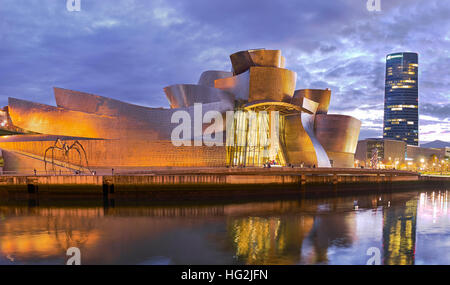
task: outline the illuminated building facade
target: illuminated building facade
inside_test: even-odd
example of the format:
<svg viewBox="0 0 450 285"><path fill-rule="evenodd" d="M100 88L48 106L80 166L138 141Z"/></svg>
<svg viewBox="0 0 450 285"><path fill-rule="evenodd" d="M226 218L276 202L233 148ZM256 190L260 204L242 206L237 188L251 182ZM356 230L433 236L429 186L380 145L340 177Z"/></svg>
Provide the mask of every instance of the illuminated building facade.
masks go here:
<svg viewBox="0 0 450 285"><path fill-rule="evenodd" d="M401 141L378 138L370 138L358 141L355 156L355 165L358 166L380 168L392 168L409 170L428 169L445 169L448 162L448 158L446 155L446 148L427 148L411 145L407 145L405 141ZM372 165L372 159L375 152L377 156L378 165Z"/></svg>
<svg viewBox="0 0 450 285"><path fill-rule="evenodd" d="M279 50L258 49L237 52L230 56L232 71L206 71L202 73L197 84L178 84L165 87L164 91L171 108L152 108L131 104L117 100L87 93L58 88L54 88L56 107L9 97L7 116L11 126L29 132L25 134L0 138L0 143L7 171L28 171L35 169L39 171L66 171L77 170L84 172L116 169L130 171L146 169L153 167L204 167L249 166L260 167L268 163L279 166L294 165L314 167L353 167L354 155L359 134L361 122L353 117L328 113L331 91L312 89L296 90L297 73L284 68L285 59ZM183 137L174 137L174 131L185 125L189 126L178 134ZM211 111L220 117L211 118Z"/></svg>
<svg viewBox="0 0 450 285"><path fill-rule="evenodd" d="M385 102L384 109L384 129L383 138L404 141L409 145L418 145L419 140L418 133L418 53L403 52L401 53L395 53L387 55L386 60Z"/></svg>
<svg viewBox="0 0 450 285"><path fill-rule="evenodd" d="M405 152L406 144L404 141L400 141L378 138L367 138L369 139L360 140L358 143L355 155L355 159L358 161L357 165L367 167L372 167L371 162L375 151L377 156L377 161L381 164L385 165L386 168L399 168L405 161Z"/></svg>

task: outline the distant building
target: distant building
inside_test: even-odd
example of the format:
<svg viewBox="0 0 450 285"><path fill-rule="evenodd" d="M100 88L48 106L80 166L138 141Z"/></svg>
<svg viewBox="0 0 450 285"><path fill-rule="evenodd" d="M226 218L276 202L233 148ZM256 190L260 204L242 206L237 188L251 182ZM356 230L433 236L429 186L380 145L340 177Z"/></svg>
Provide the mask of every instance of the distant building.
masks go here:
<svg viewBox="0 0 450 285"><path fill-rule="evenodd" d="M419 161L423 158L427 162L432 156L436 156L437 160L442 160L446 158L446 148L426 148L415 146L407 146L407 159L413 161Z"/></svg>
<svg viewBox="0 0 450 285"><path fill-rule="evenodd" d="M406 142L379 138L371 138L367 139L358 141L355 157L357 161L357 166L370 167L373 154L375 150L378 156L378 161L382 164L388 165L392 167L398 166L404 162L405 158L405 154Z"/></svg>
<svg viewBox="0 0 450 285"><path fill-rule="evenodd" d="M386 60L385 98L384 111L384 127L383 138L388 139L405 141L409 145L418 145L419 140L418 133L418 53L402 52L387 55Z"/></svg>
<svg viewBox="0 0 450 285"><path fill-rule="evenodd" d="M438 164L445 160L450 158L450 148L426 148L417 146L407 145L406 142L379 138L370 138L358 141L355 156L355 165L358 167L373 167L373 157L376 153L378 163L377 168L387 168L406 169L431 168L433 163Z"/></svg>

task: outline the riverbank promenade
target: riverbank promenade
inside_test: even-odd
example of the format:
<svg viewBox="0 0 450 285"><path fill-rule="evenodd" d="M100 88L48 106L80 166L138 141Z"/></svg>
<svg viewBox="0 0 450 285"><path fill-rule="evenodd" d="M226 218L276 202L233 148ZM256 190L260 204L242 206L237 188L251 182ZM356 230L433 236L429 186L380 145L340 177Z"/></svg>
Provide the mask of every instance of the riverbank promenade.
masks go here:
<svg viewBox="0 0 450 285"><path fill-rule="evenodd" d="M134 171L115 171L111 169L111 174L101 173L94 175L73 174L61 175L4 175L0 176L0 194L5 195L23 194L40 195L52 194L63 195L115 195L119 196L140 194L145 195L163 196L167 198L180 196L193 198L214 196L277 195L303 193L318 193L338 191L348 191L363 192L373 190L411 189L411 187L428 183L450 184L450 177L421 176L420 174L411 171L335 168L303 168L273 167L271 168L205 168L173 169L158 169Z"/></svg>

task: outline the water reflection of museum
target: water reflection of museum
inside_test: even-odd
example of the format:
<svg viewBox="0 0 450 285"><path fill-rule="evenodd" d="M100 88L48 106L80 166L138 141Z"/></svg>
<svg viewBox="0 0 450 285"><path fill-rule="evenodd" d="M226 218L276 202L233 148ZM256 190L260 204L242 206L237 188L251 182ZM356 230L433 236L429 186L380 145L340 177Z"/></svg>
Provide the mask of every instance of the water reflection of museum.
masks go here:
<svg viewBox="0 0 450 285"><path fill-rule="evenodd" d="M256 217L233 221L228 227L233 236L237 256L241 258L242 262L249 264L328 264L330 260L328 254L331 247L344 248L351 247L356 241L353 216L337 211L333 211L328 215L304 215L285 218L262 218ZM400 208L384 208L383 214L382 242L383 246L381 250L383 264L395 264L399 265L414 264L417 199L406 201L398 201L395 206ZM368 248L361 248L361 255L368 260L365 252ZM333 262L340 264L338 260Z"/></svg>
<svg viewBox="0 0 450 285"><path fill-rule="evenodd" d="M3 257L8 256L18 262L26 263L41 258L63 259L67 247L76 246L88 253L84 257L85 263L138 263L152 256L169 256L172 262L178 264L204 263L202 254L216 258L218 263L271 264L285 264L312 263L317 264L340 263L330 256L330 250L350 248L358 244L358 236L352 199L340 198L338 199L267 202L218 206L178 207L174 206L156 207L75 208L43 207L8 207L0 206L0 214L5 218L0 225L0 252ZM384 197L382 201L375 197L365 198L358 201L360 208L379 209L382 219L382 229L371 225L371 230L383 232L380 236L380 245L384 264L414 264L417 206L417 197L407 198ZM190 250L198 250L198 259L186 253L188 243ZM367 258L365 252L368 248L361 248L362 264ZM201 234L194 239L191 234L185 236L194 229Z"/></svg>

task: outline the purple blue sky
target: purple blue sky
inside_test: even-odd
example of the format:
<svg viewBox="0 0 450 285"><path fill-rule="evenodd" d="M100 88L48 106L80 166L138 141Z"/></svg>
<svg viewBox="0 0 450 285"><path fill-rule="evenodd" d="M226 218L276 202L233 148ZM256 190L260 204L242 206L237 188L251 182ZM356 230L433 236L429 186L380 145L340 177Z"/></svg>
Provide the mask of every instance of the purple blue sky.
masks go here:
<svg viewBox="0 0 450 285"><path fill-rule="evenodd" d="M110 97L129 102L154 107L169 107L162 87L178 83L196 83L203 70L230 70L229 54L237 51L256 48L281 49L287 61L286 67L297 72L297 88L330 88L332 92L330 113L350 114L363 122L360 138L382 136L385 65L385 54L402 51L419 52L420 141L431 141L437 139L450 141L450 6L447 0L381 0L381 12L369 12L366 8L366 0L283 0L275 1L253 0L81 0L81 12L68 12L65 0L0 0L0 105L7 105L7 97L15 97L54 105L52 86L56 86Z"/></svg>

